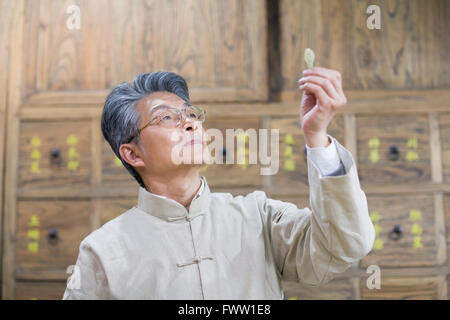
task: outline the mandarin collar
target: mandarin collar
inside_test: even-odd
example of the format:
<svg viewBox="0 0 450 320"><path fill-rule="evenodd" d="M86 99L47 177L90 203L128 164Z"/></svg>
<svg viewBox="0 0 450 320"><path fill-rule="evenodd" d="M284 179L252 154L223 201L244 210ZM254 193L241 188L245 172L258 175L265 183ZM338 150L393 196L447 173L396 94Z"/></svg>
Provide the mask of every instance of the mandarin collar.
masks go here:
<svg viewBox="0 0 450 320"><path fill-rule="evenodd" d="M200 214L207 214L209 210L208 211L210 200L210 190L205 178L206 177L201 176L202 184L199 191L190 204L189 211L182 205L175 200L159 196L149 192L145 188L141 187L139 189L138 201L137 208L151 215L167 221L172 221L180 219L184 217L187 219L192 216L196 216Z"/></svg>

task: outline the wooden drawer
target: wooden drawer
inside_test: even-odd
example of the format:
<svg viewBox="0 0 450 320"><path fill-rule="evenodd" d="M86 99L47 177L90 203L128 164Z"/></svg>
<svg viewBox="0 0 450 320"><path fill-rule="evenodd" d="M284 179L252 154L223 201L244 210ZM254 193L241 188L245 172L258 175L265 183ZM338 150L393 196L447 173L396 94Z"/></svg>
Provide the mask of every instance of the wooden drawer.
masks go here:
<svg viewBox="0 0 450 320"><path fill-rule="evenodd" d="M355 299L353 287L349 279L334 279L328 283L320 286L314 287L305 286L297 282L291 281L282 281L282 285L286 300L348 300Z"/></svg>
<svg viewBox="0 0 450 320"><path fill-rule="evenodd" d="M66 282L17 282L15 286L15 300L62 300L66 287Z"/></svg>
<svg viewBox="0 0 450 320"><path fill-rule="evenodd" d="M132 198L130 199L105 199L101 201L100 224L102 225L111 220L117 217L137 205L137 198Z"/></svg>
<svg viewBox="0 0 450 320"><path fill-rule="evenodd" d="M414 182L414 183L431 181L430 154L428 115L410 115L392 116L388 115L386 116L357 116L357 123L358 171L361 183L383 182L394 183L399 183Z"/></svg>
<svg viewBox="0 0 450 320"><path fill-rule="evenodd" d="M303 131L300 127L300 121L298 117L284 117L282 118L272 118L271 125L271 129L279 129L279 135L280 139L279 146L279 172L275 175L271 176L272 186L273 190L279 193L285 193L289 194L308 190L308 178L306 157L305 154L306 148ZM329 124L328 133L344 145L344 120L343 116L338 116Z"/></svg>
<svg viewBox="0 0 450 320"><path fill-rule="evenodd" d="M56 189L69 186L76 188L90 186L91 170L91 123L86 121L25 121L21 123L19 147L18 176L18 187L23 191L49 189Z"/></svg>
<svg viewBox="0 0 450 320"><path fill-rule="evenodd" d="M390 299L399 300L434 300L439 298L439 294L438 289L439 285L439 281L437 277L384 277L381 275L381 289L367 289L367 279L362 279L360 283L361 297L364 300L368 300L381 299L386 300Z"/></svg>
<svg viewBox="0 0 450 320"><path fill-rule="evenodd" d="M442 151L442 155L443 177L444 181L449 182L450 180L450 114L442 114L439 116L440 134L440 138Z"/></svg>
<svg viewBox="0 0 450 320"><path fill-rule="evenodd" d="M228 187L261 186L261 180L259 158L257 164L248 164L249 159L246 155L246 164L237 164L237 157L239 152L237 143L238 137L234 137L234 161L232 161L229 148L231 146L227 146L226 129L241 129L243 130L254 129L257 135L260 125L259 118L247 117L249 118L215 118L207 119L204 125L205 129L218 129L222 132L223 140L223 146L225 149L223 153L223 164L212 164L203 168L201 174L205 176L210 187ZM245 152L250 152L249 142L245 143L246 148ZM233 163L226 165L227 159Z"/></svg>
<svg viewBox="0 0 450 320"><path fill-rule="evenodd" d="M78 254L80 242L89 234L91 229L90 225L91 203L88 201L50 201L19 201L17 204L17 227L15 239L15 251L16 259L15 263L16 273L24 274L43 271L48 272L58 272L65 271L69 265L75 264Z"/></svg>
<svg viewBox="0 0 450 320"><path fill-rule="evenodd" d="M413 195L409 196L367 196L370 215L377 234L372 251L365 257L361 261L361 266L365 268L369 265L377 265L380 267L391 267L434 266L437 262L436 236L435 229L434 206L433 197L430 195Z"/></svg>
<svg viewBox="0 0 450 320"><path fill-rule="evenodd" d="M447 254L448 264L450 267L450 194L445 194L444 199L445 221L446 223L447 245Z"/></svg>

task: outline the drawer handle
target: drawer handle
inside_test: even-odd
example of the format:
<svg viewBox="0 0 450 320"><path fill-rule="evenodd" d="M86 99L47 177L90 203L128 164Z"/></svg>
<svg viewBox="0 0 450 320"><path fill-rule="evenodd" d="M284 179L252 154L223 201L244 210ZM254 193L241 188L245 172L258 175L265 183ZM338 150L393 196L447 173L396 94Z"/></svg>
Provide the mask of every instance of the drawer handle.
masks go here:
<svg viewBox="0 0 450 320"><path fill-rule="evenodd" d="M227 156L227 150L224 146L222 149L223 163L226 164Z"/></svg>
<svg viewBox="0 0 450 320"><path fill-rule="evenodd" d="M50 152L50 160L52 165L61 165L62 162L60 149L58 148L53 148Z"/></svg>
<svg viewBox="0 0 450 320"><path fill-rule="evenodd" d="M58 241L59 237L58 230L54 228L50 228L52 229L49 229L47 236L50 243L54 244Z"/></svg>
<svg viewBox="0 0 450 320"><path fill-rule="evenodd" d="M389 234L389 238L396 241L400 239L403 235L403 230L402 226L399 225L395 225L392 230Z"/></svg>
<svg viewBox="0 0 450 320"><path fill-rule="evenodd" d="M389 148L389 159L393 161L397 161L400 157L400 152L397 146L394 145Z"/></svg>

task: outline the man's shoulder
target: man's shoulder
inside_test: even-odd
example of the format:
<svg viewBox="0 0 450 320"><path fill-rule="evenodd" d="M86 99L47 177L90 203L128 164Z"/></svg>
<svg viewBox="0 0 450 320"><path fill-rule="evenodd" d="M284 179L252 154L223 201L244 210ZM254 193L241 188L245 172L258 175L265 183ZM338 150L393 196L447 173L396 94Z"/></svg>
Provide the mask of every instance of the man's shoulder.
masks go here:
<svg viewBox="0 0 450 320"><path fill-rule="evenodd" d="M230 205L237 207L258 209L263 206L267 196L265 192L260 190L256 190L245 194L234 195L230 193L215 192L211 193L211 197L213 205L220 207L225 207Z"/></svg>
<svg viewBox="0 0 450 320"><path fill-rule="evenodd" d="M85 237L79 246L101 246L107 243L110 243L124 236L128 228L132 223L134 217L139 214L139 212L136 207L132 207L118 216L108 221Z"/></svg>

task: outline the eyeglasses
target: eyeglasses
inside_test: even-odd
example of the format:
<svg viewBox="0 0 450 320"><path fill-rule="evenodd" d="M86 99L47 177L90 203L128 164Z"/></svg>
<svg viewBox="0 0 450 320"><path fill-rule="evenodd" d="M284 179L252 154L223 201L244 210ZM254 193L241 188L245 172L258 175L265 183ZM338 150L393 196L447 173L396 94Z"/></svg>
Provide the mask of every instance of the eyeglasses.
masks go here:
<svg viewBox="0 0 450 320"><path fill-rule="evenodd" d="M147 127L151 125L157 125L161 127L170 128L174 128L180 126L182 122L183 114L185 114L186 119L190 119L192 121L200 121L202 124L206 119L206 111L198 107L194 106L187 106L180 110L180 109L165 105L161 105L154 108L151 115L151 120L141 128L138 131L136 135L132 137L129 141L130 142L135 138L139 136L142 131Z"/></svg>

